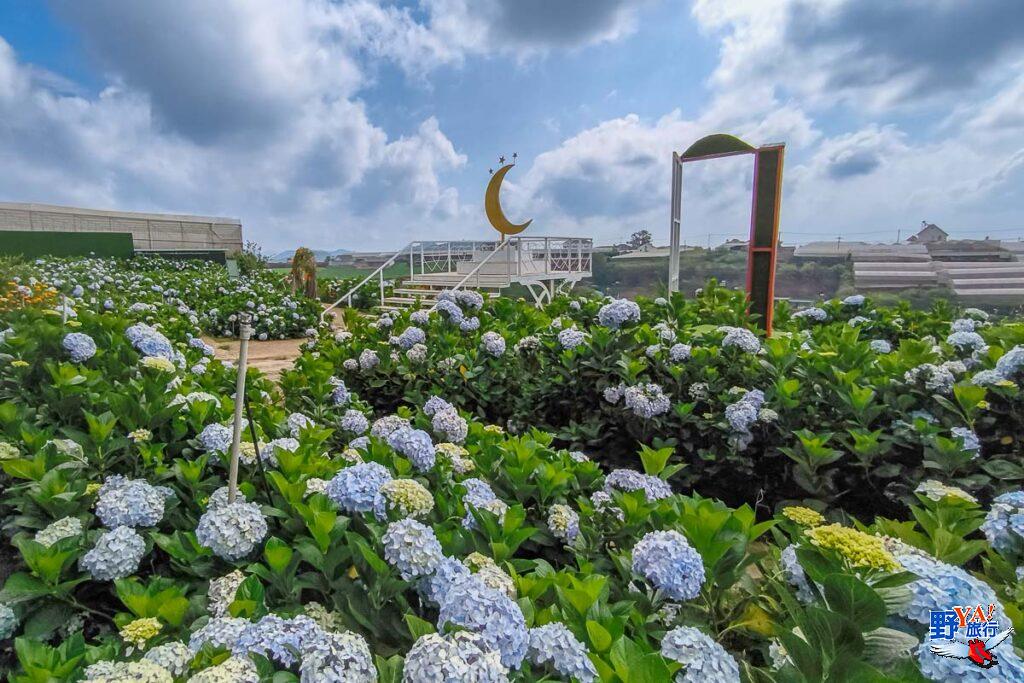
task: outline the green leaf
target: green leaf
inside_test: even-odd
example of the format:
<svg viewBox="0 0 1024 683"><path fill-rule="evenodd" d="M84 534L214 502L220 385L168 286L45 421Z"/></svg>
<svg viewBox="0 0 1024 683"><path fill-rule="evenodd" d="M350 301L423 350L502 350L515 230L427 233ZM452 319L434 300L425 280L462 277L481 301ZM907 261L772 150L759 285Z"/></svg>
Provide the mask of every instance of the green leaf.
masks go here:
<svg viewBox="0 0 1024 683"><path fill-rule="evenodd" d="M600 623L589 619L586 623L586 627L593 649L598 652L603 652L607 650L611 647L613 641L612 636Z"/></svg>
<svg viewBox="0 0 1024 683"><path fill-rule="evenodd" d="M664 470L668 460L674 452L674 448L665 448L657 450L652 449L645 445L641 445L640 456L644 470L648 475L657 476Z"/></svg>
<svg viewBox="0 0 1024 683"><path fill-rule="evenodd" d="M437 632L435 627L429 622L420 618L410 613L405 615L404 619L408 627L414 641L422 636Z"/></svg>
<svg viewBox="0 0 1024 683"><path fill-rule="evenodd" d="M827 576L822 580L826 602L833 611L843 615L864 631L870 631L882 626L886 617L886 607L880 596L869 586L855 576L836 573Z"/></svg>
<svg viewBox="0 0 1024 683"><path fill-rule="evenodd" d="M287 543L278 537L274 536L267 540L264 549L264 556L269 567L274 571L280 574L284 572L288 567L291 561L293 555L293 551Z"/></svg>

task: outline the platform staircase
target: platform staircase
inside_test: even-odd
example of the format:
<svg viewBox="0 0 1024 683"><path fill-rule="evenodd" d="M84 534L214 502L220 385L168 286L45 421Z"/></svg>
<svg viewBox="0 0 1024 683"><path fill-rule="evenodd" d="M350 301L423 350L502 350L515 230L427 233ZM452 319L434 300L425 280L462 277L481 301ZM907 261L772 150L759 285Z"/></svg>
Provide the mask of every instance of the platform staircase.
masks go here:
<svg viewBox="0 0 1024 683"><path fill-rule="evenodd" d="M324 311L324 317L335 307L352 304L352 297L362 288L375 286L378 290L381 303L376 310L431 309L437 304L439 293L448 290L475 290L486 298L495 298L514 283L524 285L530 292L538 305L551 300L555 294L573 286L580 280L591 275L593 246L590 238L526 237L519 236L497 241L412 242L396 252L385 262ZM409 274L401 277L390 287L386 286L383 274L390 266L408 262Z"/></svg>

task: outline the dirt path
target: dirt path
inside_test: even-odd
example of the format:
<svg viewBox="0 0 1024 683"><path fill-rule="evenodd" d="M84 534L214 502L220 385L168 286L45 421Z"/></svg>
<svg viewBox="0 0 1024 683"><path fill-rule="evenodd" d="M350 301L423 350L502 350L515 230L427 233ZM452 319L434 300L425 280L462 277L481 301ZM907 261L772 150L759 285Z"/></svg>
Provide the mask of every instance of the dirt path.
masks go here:
<svg viewBox="0 0 1024 683"><path fill-rule="evenodd" d="M250 340L248 348L248 363L250 367L258 368L274 382L278 380L282 372L291 368L295 360L301 353L301 346L307 339L285 339L264 341ZM217 359L236 361L238 357L239 340L235 339L208 337L204 339L214 347Z"/></svg>

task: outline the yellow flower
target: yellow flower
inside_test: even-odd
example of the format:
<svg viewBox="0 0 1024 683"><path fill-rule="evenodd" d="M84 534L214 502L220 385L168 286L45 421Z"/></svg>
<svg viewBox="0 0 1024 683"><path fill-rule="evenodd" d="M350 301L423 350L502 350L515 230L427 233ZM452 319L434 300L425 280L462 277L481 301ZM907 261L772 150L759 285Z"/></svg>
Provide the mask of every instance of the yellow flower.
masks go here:
<svg viewBox="0 0 1024 683"><path fill-rule="evenodd" d="M175 367L173 363L165 358L156 356L149 356L142 359L141 364L144 367L170 373L175 371Z"/></svg>
<svg viewBox="0 0 1024 683"><path fill-rule="evenodd" d="M69 320L66 322L66 326L74 328L81 327L81 323L79 321L73 320Z"/></svg>
<svg viewBox="0 0 1024 683"><path fill-rule="evenodd" d="M27 367L31 364L23 360L18 359L13 361L10 363L12 367Z"/></svg>
<svg viewBox="0 0 1024 683"><path fill-rule="evenodd" d="M833 524L810 529L805 533L813 545L835 551L847 560L852 566L893 571L898 571L901 567L893 556L885 547L882 540L852 528L844 527L838 524Z"/></svg>
<svg viewBox="0 0 1024 683"><path fill-rule="evenodd" d="M163 626L157 618L141 618L130 622L120 629L119 633L124 641L141 649L149 640L158 635Z"/></svg>
<svg viewBox="0 0 1024 683"><path fill-rule="evenodd" d="M85 494L90 496L96 494L101 487L101 483L92 482L87 485L85 490Z"/></svg>
<svg viewBox="0 0 1024 683"><path fill-rule="evenodd" d="M456 456L463 457L468 455L468 451L462 446L448 442L443 442L435 445L435 451L440 454L450 457Z"/></svg>
<svg viewBox="0 0 1024 683"><path fill-rule="evenodd" d="M809 527L816 527L824 524L825 518L818 512L810 508L799 506L791 506L783 508L782 513L783 516L799 525Z"/></svg>
<svg viewBox="0 0 1024 683"><path fill-rule="evenodd" d="M5 460L16 459L20 457L20 451L15 445L7 442L0 442L0 460Z"/></svg>
<svg viewBox="0 0 1024 683"><path fill-rule="evenodd" d="M464 560L463 563L472 570L478 570L486 566L493 566L496 564L493 559L475 551L469 554Z"/></svg>
<svg viewBox="0 0 1024 683"><path fill-rule="evenodd" d="M484 427L484 431L489 433L496 434L504 434L504 429L498 425L492 425L487 425Z"/></svg>

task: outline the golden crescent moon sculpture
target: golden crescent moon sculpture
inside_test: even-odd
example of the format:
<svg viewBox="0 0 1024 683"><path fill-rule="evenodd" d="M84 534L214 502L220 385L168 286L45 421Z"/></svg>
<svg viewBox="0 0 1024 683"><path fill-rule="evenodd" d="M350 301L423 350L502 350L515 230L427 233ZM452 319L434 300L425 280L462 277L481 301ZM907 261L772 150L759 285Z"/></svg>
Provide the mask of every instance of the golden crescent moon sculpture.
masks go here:
<svg viewBox="0 0 1024 683"><path fill-rule="evenodd" d="M488 219L493 227L505 236L521 233L532 223L532 219L520 224L515 224L508 220L504 214L500 202L500 187L504 177L515 164L507 164L498 169L492 176L488 184L485 195L485 211Z"/></svg>

